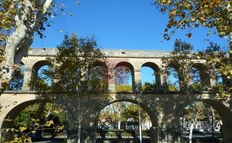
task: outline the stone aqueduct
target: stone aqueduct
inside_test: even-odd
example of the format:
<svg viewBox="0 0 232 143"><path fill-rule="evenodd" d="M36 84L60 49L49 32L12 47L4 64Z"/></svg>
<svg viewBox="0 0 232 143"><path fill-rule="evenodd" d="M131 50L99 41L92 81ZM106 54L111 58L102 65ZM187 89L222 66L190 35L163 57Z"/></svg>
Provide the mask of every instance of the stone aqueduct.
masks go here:
<svg viewBox="0 0 232 143"><path fill-rule="evenodd" d="M209 95L214 93L191 94L191 98L182 93L165 94L161 91L149 94L139 94L133 91L130 93L119 93L115 92L115 85L113 81L109 81L109 90L111 91L108 96L97 96L91 95L82 97L70 96L69 97L60 95L52 102L54 102L64 108L67 113L69 126L68 142L76 142L77 138L78 127L82 126L81 133L81 138L82 142L90 142L88 143L96 142L96 135L95 135L97 120L99 112L106 106L114 102L127 101L138 104L147 112L150 117L152 124L150 131L151 138L151 142L157 142L157 129L160 125L161 116L168 116L169 114L178 115L180 110L193 101L191 99L197 100L198 97L203 97L202 101L211 106L219 113L223 122L222 130L223 134L223 138L226 143L232 143L232 114L230 110L219 101L215 100L209 98ZM29 82L33 73L41 66L48 64L46 57L55 56L56 49L33 49L28 52L28 57L24 57L21 61L25 64L24 79L22 90L17 92L11 91L5 91L0 97L0 102L2 107L0 114L0 121L1 131L12 127L12 122L19 112L29 105L37 102L41 102L42 100L35 92L30 90ZM129 50L103 50L110 64L116 66L123 63L131 69L133 77L133 89L141 81L140 71L142 66L148 66L157 71L162 67L162 61L160 57L167 56L168 52L161 51ZM162 87L164 80L163 75L157 76L156 79L157 84ZM211 87L215 85L214 79L209 79ZM80 106L81 110L77 110L76 102L80 101Z"/></svg>

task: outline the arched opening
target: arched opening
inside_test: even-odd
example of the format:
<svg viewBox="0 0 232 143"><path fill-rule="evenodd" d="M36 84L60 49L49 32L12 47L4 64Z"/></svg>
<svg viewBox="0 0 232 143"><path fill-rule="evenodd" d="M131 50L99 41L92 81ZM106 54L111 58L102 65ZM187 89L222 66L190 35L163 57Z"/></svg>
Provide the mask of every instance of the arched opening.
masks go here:
<svg viewBox="0 0 232 143"><path fill-rule="evenodd" d="M221 128L222 126L222 121L220 116L216 110L214 108L207 104L202 102L193 102L193 103L186 106L183 111L180 117L179 116L179 121L176 126L178 127L178 132L180 133L182 141L187 141L191 139L194 143L194 141L202 142L206 141L211 142L217 142L221 140L222 138Z"/></svg>
<svg viewBox="0 0 232 143"><path fill-rule="evenodd" d="M199 69L198 69L194 67L192 67L191 70L191 82L192 80L191 87L193 92L202 92L203 90L203 88L201 80L201 75Z"/></svg>
<svg viewBox="0 0 232 143"><path fill-rule="evenodd" d="M106 64L102 62L98 62L98 64L97 62L89 72L89 78L88 76L89 80L87 81L92 82L89 85L89 90L92 92L97 93L101 92L99 93L106 92L108 89L108 78L109 80L108 74L108 70Z"/></svg>
<svg viewBox="0 0 232 143"><path fill-rule="evenodd" d="M224 83L225 79L219 71L218 69L214 69L215 83L215 87L214 87L216 91L222 91L224 87Z"/></svg>
<svg viewBox="0 0 232 143"><path fill-rule="evenodd" d="M143 105L137 102L131 101L116 101L112 103L111 103L106 106L99 112L96 125L97 130L96 131L97 142L102 142L106 141L113 142L138 142L141 138L143 142L150 142L150 128L152 127L152 123L149 114L145 108L143 108Z"/></svg>
<svg viewBox="0 0 232 143"><path fill-rule="evenodd" d="M194 63L191 69L192 83L193 92L194 91L201 92L203 90L209 87L210 87L210 76L209 71L206 66L206 65L198 63L195 64Z"/></svg>
<svg viewBox="0 0 232 143"><path fill-rule="evenodd" d="M118 63L115 67L115 86L116 86L115 88L116 92L131 92L133 91L134 83L134 69L132 65L130 63L126 62L122 62Z"/></svg>
<svg viewBox="0 0 232 143"><path fill-rule="evenodd" d="M153 92L158 92L160 87L160 83L159 68L157 65L151 62L146 62L148 63L143 64L141 70L141 77L142 91L146 93Z"/></svg>
<svg viewBox="0 0 232 143"><path fill-rule="evenodd" d="M35 100L31 101L28 101L21 104L15 107L9 112L5 118L1 128L2 130L2 136L1 141L4 142L9 141L18 142L22 142L45 141L52 141L56 140L59 141L63 141L67 139L68 120L66 115L66 111L60 106L56 104L42 100Z"/></svg>
<svg viewBox="0 0 232 143"><path fill-rule="evenodd" d="M171 65L167 67L167 80L166 78L167 86L167 91L172 92L180 91L180 83L179 74L176 67Z"/></svg>
<svg viewBox="0 0 232 143"><path fill-rule="evenodd" d="M32 70L32 77L30 82L31 90L35 90L41 86L51 86L52 82L52 78L48 76L48 71L51 70L50 64L49 61L43 60L45 61L40 61L33 65Z"/></svg>
<svg viewBox="0 0 232 143"><path fill-rule="evenodd" d="M23 84L24 74L26 66L25 67L24 63L21 62L18 66L19 67L15 67L15 70L13 76L12 74L12 79L9 81L8 90L14 91L18 91L22 89Z"/></svg>

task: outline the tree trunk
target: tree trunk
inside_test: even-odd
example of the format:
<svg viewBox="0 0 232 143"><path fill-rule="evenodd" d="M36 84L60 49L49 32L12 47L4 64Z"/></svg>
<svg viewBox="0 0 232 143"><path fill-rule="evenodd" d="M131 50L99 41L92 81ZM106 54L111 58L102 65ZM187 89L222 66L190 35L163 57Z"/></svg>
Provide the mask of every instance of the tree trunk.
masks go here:
<svg viewBox="0 0 232 143"><path fill-rule="evenodd" d="M3 67L3 76L2 78L6 80L10 80L11 78L13 69L12 68L13 64L18 64L21 60L22 57L26 55L29 48L33 40L33 38L34 32L38 30L39 26L39 24L42 20L46 13L49 9L52 3L52 0L45 0L41 5L41 7L42 11L37 13L38 14L33 14L35 9L32 4L31 1L27 0L23 2L23 12L15 16L15 21L16 23L15 30L11 36L7 38L5 50L5 54L4 56L5 60L2 65Z"/></svg>

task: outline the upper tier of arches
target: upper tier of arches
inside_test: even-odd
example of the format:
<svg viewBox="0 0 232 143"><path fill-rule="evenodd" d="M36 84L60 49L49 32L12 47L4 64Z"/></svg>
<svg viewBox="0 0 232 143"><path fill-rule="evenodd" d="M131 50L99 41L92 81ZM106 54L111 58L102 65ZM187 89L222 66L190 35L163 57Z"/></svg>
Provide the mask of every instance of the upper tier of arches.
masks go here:
<svg viewBox="0 0 232 143"><path fill-rule="evenodd" d="M164 91L165 86L164 85L168 83L164 77L166 76L160 71L163 69L162 62L161 58L167 55L167 52L155 51L145 51L113 50L105 50L104 53L106 53L107 59L107 63L99 62L96 63L96 66L104 67L104 71L107 76L107 80L109 87L112 92L115 92L115 69L119 67L124 67L128 68L130 72L130 76L131 76L129 80L131 84L131 92L138 90L138 86L141 85L141 81L144 81L141 77L142 69L146 67L151 69L153 72L153 76L148 78L153 78L156 86L155 92L160 92ZM28 86L29 82L33 77L37 76L40 68L46 65L49 66L51 65L47 59L46 61L46 57L50 57L55 55L54 49L50 50L46 49L42 50L33 49L33 52L29 52L29 56L22 59L22 61L26 66L24 74L24 81L22 90L32 90L33 88L29 87L33 85ZM201 84L206 84L210 87L215 87L216 80L209 76L207 76L210 72L206 65L204 65L204 61L199 61L192 65L192 69L198 70L199 76L200 81L201 79ZM178 71L178 65L172 65L169 66L177 70L177 74L178 82L181 82L180 74ZM193 83L194 79L192 79L190 83L191 84ZM205 67L204 69L201 67ZM34 52L37 51L37 53Z"/></svg>

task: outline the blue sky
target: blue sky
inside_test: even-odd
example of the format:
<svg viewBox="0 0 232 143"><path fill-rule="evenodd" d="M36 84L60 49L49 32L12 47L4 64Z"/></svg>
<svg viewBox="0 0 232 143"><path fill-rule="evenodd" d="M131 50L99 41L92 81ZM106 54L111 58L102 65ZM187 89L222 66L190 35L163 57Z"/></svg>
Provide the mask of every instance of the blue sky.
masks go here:
<svg viewBox="0 0 232 143"><path fill-rule="evenodd" d="M184 36L187 30L183 31L177 30L176 34L172 36L170 41L164 41L162 34L168 19L166 15L161 14L157 8L152 4L153 0L80 0L80 4L78 6L76 0L69 0L65 2L65 15L59 14L57 17L49 19L51 26L46 29L45 34L46 38L41 39L36 36L32 45L32 47L56 47L63 40L64 34L76 32L78 36L82 37L91 36L95 36L99 47L107 49L135 49L158 50L172 50L175 39L180 38L187 42L192 43L195 49L201 49L206 47L208 43L205 39L209 38L213 41L220 43L222 45L226 45L227 41L219 38L215 35L208 37L206 35L208 30L201 28L192 30L193 36L190 40ZM69 16L72 12L75 16ZM61 2L65 0L58 0Z"/></svg>

